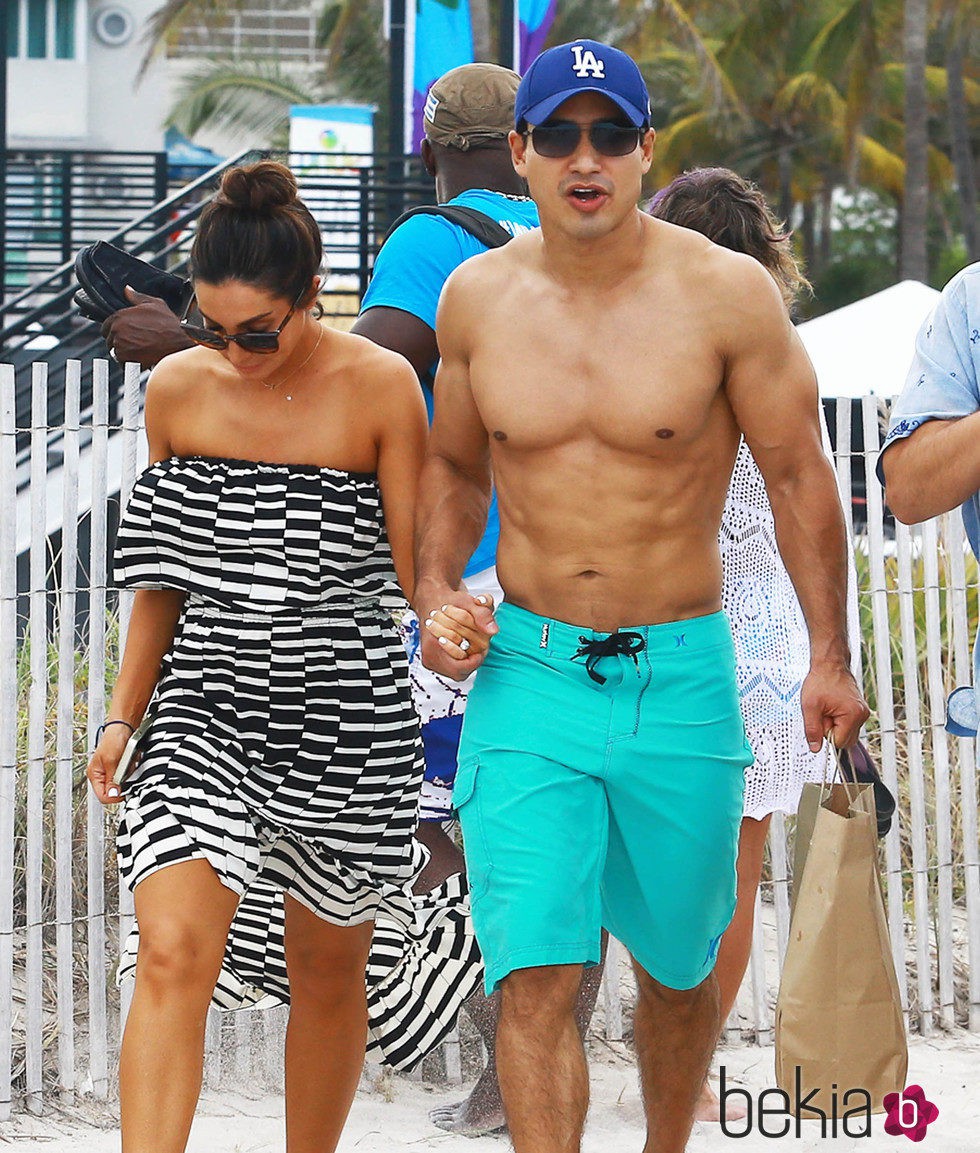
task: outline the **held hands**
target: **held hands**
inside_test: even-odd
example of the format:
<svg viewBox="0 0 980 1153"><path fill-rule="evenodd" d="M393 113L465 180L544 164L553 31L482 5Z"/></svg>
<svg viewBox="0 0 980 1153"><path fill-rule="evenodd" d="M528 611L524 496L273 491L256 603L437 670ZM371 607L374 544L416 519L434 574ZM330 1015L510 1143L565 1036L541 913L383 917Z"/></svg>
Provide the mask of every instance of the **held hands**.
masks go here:
<svg viewBox="0 0 980 1153"><path fill-rule="evenodd" d="M87 767L87 775L97 798L103 805L119 803L122 799L121 789L113 781L116 768L131 734L131 728L121 724L106 727Z"/></svg>
<svg viewBox="0 0 980 1153"><path fill-rule="evenodd" d="M178 318L161 299L138 292L126 285L124 292L132 307L121 309L109 316L103 323L101 331L110 353L120 363L137 362L144 368L151 368L169 354L190 347L192 343L180 330Z"/></svg>
<svg viewBox="0 0 980 1153"><path fill-rule="evenodd" d="M802 686L801 701L807 739L811 751L818 753L825 738L830 738L838 748L850 747L856 742L862 725L870 715L870 711L849 669L842 663L813 665Z"/></svg>
<svg viewBox="0 0 980 1153"><path fill-rule="evenodd" d="M427 595L425 601L419 600L418 613L421 624L421 648L423 664L433 671L454 680L463 680L478 668L488 651L491 638L499 629L493 617L494 601L488 594L474 597L464 591L457 591L444 588L433 604L433 597Z"/></svg>

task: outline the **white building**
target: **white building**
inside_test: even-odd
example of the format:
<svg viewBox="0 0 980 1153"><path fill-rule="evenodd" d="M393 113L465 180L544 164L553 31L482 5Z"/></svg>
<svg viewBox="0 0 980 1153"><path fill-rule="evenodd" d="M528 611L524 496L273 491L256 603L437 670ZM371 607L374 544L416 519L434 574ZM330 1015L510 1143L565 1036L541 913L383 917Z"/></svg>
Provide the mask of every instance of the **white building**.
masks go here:
<svg viewBox="0 0 980 1153"><path fill-rule="evenodd" d="M274 55L285 64L305 68L317 65L320 55L315 47L317 6L310 0L259 0L183 33L169 57L156 57L138 81L139 68L146 52L146 32L149 19L163 0L2 0L8 24L8 147L153 151L163 149L164 121L178 77L205 59L221 56Z"/></svg>

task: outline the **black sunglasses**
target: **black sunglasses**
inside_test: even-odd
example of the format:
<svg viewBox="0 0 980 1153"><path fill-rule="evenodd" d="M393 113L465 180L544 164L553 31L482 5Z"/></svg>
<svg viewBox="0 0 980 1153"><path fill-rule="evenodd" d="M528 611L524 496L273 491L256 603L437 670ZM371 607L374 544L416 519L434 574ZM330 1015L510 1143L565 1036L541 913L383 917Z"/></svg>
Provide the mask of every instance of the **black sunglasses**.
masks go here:
<svg viewBox="0 0 980 1153"><path fill-rule="evenodd" d="M280 325L274 330L225 335L202 325L194 324L186 319L197 296L192 295L180 320L179 327L187 337L196 343L215 350L226 350L232 341L247 352L270 354L279 350L279 338L284 328L295 312L300 302L309 290L305 286L293 303Z"/></svg>
<svg viewBox="0 0 980 1153"><path fill-rule="evenodd" d="M641 144L646 130L609 121L597 121L585 126L572 121L548 121L525 131L525 139L530 138L536 153L545 158L566 158L572 155L579 146L582 136L587 132L590 143L594 150L601 155L609 157L618 157L630 154Z"/></svg>

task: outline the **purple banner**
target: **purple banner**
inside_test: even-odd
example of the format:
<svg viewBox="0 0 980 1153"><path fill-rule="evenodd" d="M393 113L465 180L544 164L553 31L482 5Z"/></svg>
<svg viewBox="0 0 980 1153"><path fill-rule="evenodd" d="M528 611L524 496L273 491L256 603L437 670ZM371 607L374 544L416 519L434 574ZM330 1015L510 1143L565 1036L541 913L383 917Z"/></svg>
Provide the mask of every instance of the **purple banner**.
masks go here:
<svg viewBox="0 0 980 1153"><path fill-rule="evenodd" d="M522 75L529 65L542 51L549 31L556 15L557 0L518 0L520 61L518 70Z"/></svg>

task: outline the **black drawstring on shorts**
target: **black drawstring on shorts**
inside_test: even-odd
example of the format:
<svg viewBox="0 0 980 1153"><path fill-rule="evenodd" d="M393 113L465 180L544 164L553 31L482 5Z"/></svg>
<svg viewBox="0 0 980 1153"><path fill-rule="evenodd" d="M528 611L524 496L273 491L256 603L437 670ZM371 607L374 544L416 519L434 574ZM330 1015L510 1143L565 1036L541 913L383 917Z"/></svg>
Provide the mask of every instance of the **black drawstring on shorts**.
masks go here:
<svg viewBox="0 0 980 1153"><path fill-rule="evenodd" d="M589 677L600 685L606 683L607 678L596 670L596 666L601 658L621 654L630 656L639 671L638 653L646 647L646 641L641 633L629 631L621 632L617 631L602 639L593 639L580 635L581 646L570 659L575 660L586 656L586 667Z"/></svg>

